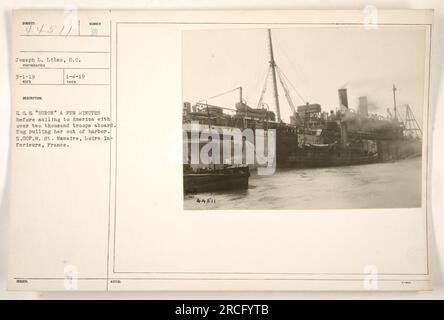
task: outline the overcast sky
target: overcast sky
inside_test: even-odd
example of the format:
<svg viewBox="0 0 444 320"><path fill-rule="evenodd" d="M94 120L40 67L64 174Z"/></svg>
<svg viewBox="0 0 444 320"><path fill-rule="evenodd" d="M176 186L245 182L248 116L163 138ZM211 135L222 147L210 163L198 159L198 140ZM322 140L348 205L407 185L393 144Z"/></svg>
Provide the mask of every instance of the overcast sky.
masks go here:
<svg viewBox="0 0 444 320"><path fill-rule="evenodd" d="M349 28L340 27L330 28L315 28L272 29L273 44L276 62L303 98L303 101L290 85L290 91L296 106L307 102L321 104L323 110L327 111L338 108L338 88L347 87L350 108L357 108L359 95L367 95L370 112L385 115L387 107L393 109L393 101L392 86L394 82L398 88L397 101L403 118L405 111L404 105L409 103L420 125L422 120L423 97L424 93L425 51L426 33L423 27L386 27L377 29ZM183 99L192 103L239 86L243 87L244 97L250 106L256 108L268 68L269 58L267 29L228 29L224 30L183 31ZM208 101L213 104L233 108L238 99L237 92ZM291 110L287 103L282 88L278 81L281 114L284 121L289 121ZM270 105L270 109L275 111L270 76L267 93L263 101Z"/></svg>

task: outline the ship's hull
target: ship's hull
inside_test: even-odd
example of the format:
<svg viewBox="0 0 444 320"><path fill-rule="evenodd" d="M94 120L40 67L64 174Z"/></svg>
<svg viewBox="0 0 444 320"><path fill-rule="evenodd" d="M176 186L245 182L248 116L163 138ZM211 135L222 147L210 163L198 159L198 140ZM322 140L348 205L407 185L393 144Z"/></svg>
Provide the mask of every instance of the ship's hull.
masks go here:
<svg viewBox="0 0 444 320"><path fill-rule="evenodd" d="M376 142L377 148L374 152L364 152L350 148L330 147L319 147L313 146L298 148L296 152L288 157L285 161L281 162L282 166L293 167L322 167L339 166L356 165L400 160L413 157L421 156L422 146L421 140L415 139L405 138L401 139L380 141Z"/></svg>
<svg viewBox="0 0 444 320"><path fill-rule="evenodd" d="M382 162L393 161L412 157L421 156L422 152L422 141L418 139L406 138L390 141L378 141L378 149L379 161Z"/></svg>
<svg viewBox="0 0 444 320"><path fill-rule="evenodd" d="M276 131L276 166L286 168L320 167L341 166L367 164L371 163L393 161L421 155L422 149L422 144L421 140L404 137L381 140L372 140L373 149L365 148L362 145L358 144L353 147L346 146L342 147L337 144L326 147L304 146L300 146L298 140L298 134L293 130L286 128L278 128ZM221 135L220 145L222 151L222 145L225 140L231 140L231 137L226 137ZM257 168L256 164L249 163L250 168ZM204 140L199 148L206 143ZM255 140L249 142L254 145ZM244 160L246 155L243 155Z"/></svg>
<svg viewBox="0 0 444 320"><path fill-rule="evenodd" d="M379 162L378 154L354 154L350 152L343 150L341 154L339 154L336 152L320 152L322 153L303 151L301 150L298 155L291 156L281 165L283 166L297 168L322 167L342 166L366 164Z"/></svg>

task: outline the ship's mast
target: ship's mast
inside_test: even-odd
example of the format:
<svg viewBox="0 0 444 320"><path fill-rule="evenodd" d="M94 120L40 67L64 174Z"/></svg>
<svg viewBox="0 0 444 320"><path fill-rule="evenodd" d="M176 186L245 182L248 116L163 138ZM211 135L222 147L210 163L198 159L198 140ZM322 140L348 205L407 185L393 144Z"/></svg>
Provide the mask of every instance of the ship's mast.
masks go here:
<svg viewBox="0 0 444 320"><path fill-rule="evenodd" d="M397 89L394 83L393 86L393 92L394 108L394 120L397 121L397 113L396 98L396 91Z"/></svg>
<svg viewBox="0 0 444 320"><path fill-rule="evenodd" d="M270 64L272 71L273 84L275 101L277 114L277 118L278 122L281 122L280 109L279 102L277 85L276 72L276 64L274 58L272 41L271 34L271 29L268 29L268 34L270 50Z"/></svg>

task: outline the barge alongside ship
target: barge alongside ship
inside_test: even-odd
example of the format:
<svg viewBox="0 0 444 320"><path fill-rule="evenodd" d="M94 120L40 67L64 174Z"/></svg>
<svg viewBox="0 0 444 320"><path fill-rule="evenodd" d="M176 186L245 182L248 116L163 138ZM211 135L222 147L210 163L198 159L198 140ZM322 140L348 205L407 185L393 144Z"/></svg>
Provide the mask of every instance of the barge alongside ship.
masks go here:
<svg viewBox="0 0 444 320"><path fill-rule="evenodd" d="M268 30L270 57L268 74L256 108L249 106L242 95L242 86L210 98L201 100L192 105L188 102L184 102L183 109L184 147L191 149L192 143L198 143L200 148L208 141L204 140L196 142L191 139L191 123L198 122L202 129L207 128L219 133L219 148L228 139L232 142L232 137L224 136L224 129L250 129L254 131L261 129L267 134L270 129L274 130L276 138L275 160L277 167L286 167L295 168L357 165L398 160L410 157L420 156L422 151L422 132L409 106L405 105L405 116L403 121L397 109L396 96L396 89L393 84L393 113L387 108L387 117L369 113L366 96L359 97L359 105L354 109L349 108L347 88L338 89L339 105L335 110L323 111L321 105L308 103L295 107L289 88L289 80L275 62L271 37L271 30ZM204 187L198 189L209 191L222 180L223 169L215 169L210 166L201 164L190 164L183 176L189 179L202 168L215 171L201 180ZM218 106L207 102L212 98L229 93L239 91L239 99L233 108ZM280 103L277 91L278 79L281 85L288 104L293 112L289 123L283 122L280 115ZM263 101L269 75L272 79L274 102L276 113L270 110L269 106ZM256 141L245 136L243 143L256 146ZM243 164L247 164L251 168L257 168L257 163L247 163L243 154ZM220 182L227 189L235 188L230 183ZM232 177L233 171L227 171L227 177ZM195 176L194 183L198 184L200 180ZM245 185L242 181L239 185Z"/></svg>

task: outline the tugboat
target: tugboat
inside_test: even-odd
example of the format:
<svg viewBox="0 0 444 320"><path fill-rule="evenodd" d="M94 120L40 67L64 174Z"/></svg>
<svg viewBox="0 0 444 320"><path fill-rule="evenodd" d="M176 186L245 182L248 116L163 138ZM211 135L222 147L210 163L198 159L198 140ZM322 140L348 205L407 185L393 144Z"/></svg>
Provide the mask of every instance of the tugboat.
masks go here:
<svg viewBox="0 0 444 320"><path fill-rule="evenodd" d="M225 165L221 168L213 168L207 167L194 170L188 165L184 164L183 184L184 188L184 194L222 191L231 190L248 189L248 184L250 173L248 165Z"/></svg>
<svg viewBox="0 0 444 320"><path fill-rule="evenodd" d="M188 163L183 165L183 180L184 194L197 193L211 192L231 190L248 189L248 184L250 173L248 164L228 165L230 164L215 165L215 164L202 167L194 167ZM211 129L211 119L209 107L206 107L207 114L208 128Z"/></svg>

